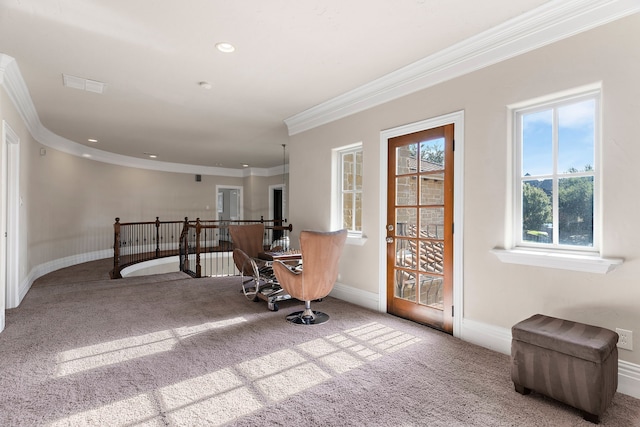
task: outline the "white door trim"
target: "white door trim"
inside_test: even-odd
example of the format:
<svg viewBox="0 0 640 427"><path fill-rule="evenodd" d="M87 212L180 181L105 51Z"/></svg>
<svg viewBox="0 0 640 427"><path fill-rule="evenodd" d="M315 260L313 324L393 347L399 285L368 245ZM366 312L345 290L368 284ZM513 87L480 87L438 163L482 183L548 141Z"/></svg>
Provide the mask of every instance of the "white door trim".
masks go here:
<svg viewBox="0 0 640 427"><path fill-rule="evenodd" d="M20 243L19 234L20 229L19 218L20 201L19 190L19 163L20 139L7 122L3 120L2 133L2 175L3 179L2 192L3 203L2 222L2 238L6 237L2 245L5 252L1 262L5 262L6 274L6 298L5 302L6 308L16 308L20 303L19 280L19 265Z"/></svg>
<svg viewBox="0 0 640 427"><path fill-rule="evenodd" d="M386 235L387 191L387 178L388 144L389 139L399 136L442 126L453 123L454 127L454 224L453 297L454 312L453 323L453 336L459 336L461 332L463 313L463 221L464 146L464 110L445 115L381 131L380 142L380 173L379 228L380 232L379 257L379 311L387 312L386 258L387 244L384 239Z"/></svg>

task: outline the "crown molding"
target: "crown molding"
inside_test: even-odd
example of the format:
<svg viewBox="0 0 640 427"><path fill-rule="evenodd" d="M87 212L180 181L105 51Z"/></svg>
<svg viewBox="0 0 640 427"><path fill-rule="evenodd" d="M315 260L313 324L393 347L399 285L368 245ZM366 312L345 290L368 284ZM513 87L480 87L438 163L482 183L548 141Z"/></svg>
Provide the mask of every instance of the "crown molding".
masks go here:
<svg viewBox="0 0 640 427"><path fill-rule="evenodd" d="M450 47L332 99L288 118L284 120L291 136L368 109L505 60L630 15L640 12L640 3L636 0L553 0L535 9Z"/></svg>
<svg viewBox="0 0 640 427"><path fill-rule="evenodd" d="M271 168L255 168L237 169L214 167L157 161L116 154L80 144L55 134L42 124L32 100L27 86L18 67L17 61L13 57L0 53L0 83L5 89L8 96L18 111L29 132L35 140L43 145L75 156L120 166L167 172L233 177L263 176L267 177L277 175L283 166Z"/></svg>

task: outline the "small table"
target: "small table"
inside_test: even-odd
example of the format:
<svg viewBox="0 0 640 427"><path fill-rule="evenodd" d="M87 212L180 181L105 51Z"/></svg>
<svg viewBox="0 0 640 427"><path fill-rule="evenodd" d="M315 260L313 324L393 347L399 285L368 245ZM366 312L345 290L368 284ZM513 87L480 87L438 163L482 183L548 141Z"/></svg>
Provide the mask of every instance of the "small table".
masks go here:
<svg viewBox="0 0 640 427"><path fill-rule="evenodd" d="M298 268L302 262L302 256L299 250L292 250L290 251L285 251L267 252L259 253L257 258L249 259L252 264L253 280L243 281L243 291L246 297L254 301L262 300L267 302L268 309L276 312L279 308L277 302L293 298L284 292L273 272L272 265L273 261L277 260L290 264L293 268ZM254 286L245 286L252 281Z"/></svg>

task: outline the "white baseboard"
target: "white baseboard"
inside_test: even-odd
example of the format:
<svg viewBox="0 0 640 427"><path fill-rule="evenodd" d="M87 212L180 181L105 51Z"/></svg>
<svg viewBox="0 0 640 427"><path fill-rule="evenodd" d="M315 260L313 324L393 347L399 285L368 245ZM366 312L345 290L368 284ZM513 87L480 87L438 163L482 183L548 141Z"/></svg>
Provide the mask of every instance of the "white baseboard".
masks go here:
<svg viewBox="0 0 640 427"><path fill-rule="evenodd" d="M505 354L510 354L511 350L511 333L510 329L502 328L465 318L462 321L462 325L459 338L465 341Z"/></svg>
<svg viewBox="0 0 640 427"><path fill-rule="evenodd" d="M1 333L4 329L6 324L5 321L5 310L0 310L0 331Z"/></svg>
<svg viewBox="0 0 640 427"><path fill-rule="evenodd" d="M31 270L25 279L21 282L19 292L19 303L21 303L34 282L39 278L51 272L74 265L105 258L113 258L113 249L106 249L108 250L96 251L57 259L36 266Z"/></svg>
<svg viewBox="0 0 640 427"><path fill-rule="evenodd" d="M377 293L362 290L340 283L335 283L333 290L330 292L330 296L363 307L377 311L379 311L379 298Z"/></svg>
<svg viewBox="0 0 640 427"><path fill-rule="evenodd" d="M619 360L618 371L618 392L640 399L640 365L635 364L625 361Z"/></svg>

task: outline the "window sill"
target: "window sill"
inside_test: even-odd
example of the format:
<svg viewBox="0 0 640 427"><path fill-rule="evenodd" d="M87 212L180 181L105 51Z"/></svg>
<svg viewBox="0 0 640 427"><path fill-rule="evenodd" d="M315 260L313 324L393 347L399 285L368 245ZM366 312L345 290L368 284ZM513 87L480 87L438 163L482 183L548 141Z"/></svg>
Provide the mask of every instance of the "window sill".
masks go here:
<svg viewBox="0 0 640 427"><path fill-rule="evenodd" d="M346 244L351 245L359 246L363 246L367 240L367 237L363 235L348 235L347 237Z"/></svg>
<svg viewBox="0 0 640 427"><path fill-rule="evenodd" d="M592 273L605 274L611 271L623 263L624 259L610 258L605 258L595 255L543 251L539 251L528 249L494 249L490 251L496 255L501 262L541 267L561 269Z"/></svg>

